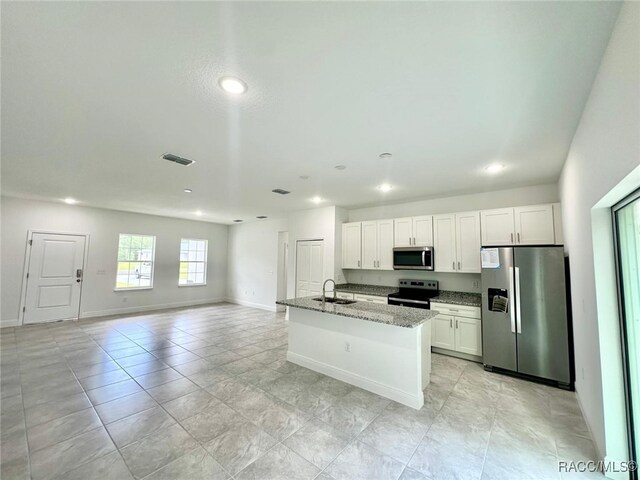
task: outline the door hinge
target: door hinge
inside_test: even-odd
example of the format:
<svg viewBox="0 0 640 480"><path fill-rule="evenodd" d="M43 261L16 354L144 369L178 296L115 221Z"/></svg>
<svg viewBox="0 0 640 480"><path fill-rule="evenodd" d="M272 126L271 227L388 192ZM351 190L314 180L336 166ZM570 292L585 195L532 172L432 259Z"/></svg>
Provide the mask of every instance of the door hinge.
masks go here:
<svg viewBox="0 0 640 480"><path fill-rule="evenodd" d="M29 274L27 271L26 278L28 279L29 278Z"/></svg>
<svg viewBox="0 0 640 480"><path fill-rule="evenodd" d="M27 306L23 307L22 312L23 310L23 314L26 310L26 307Z"/></svg>
<svg viewBox="0 0 640 480"><path fill-rule="evenodd" d="M31 247L33 243L33 241L31 238L28 242L28 243Z"/></svg>

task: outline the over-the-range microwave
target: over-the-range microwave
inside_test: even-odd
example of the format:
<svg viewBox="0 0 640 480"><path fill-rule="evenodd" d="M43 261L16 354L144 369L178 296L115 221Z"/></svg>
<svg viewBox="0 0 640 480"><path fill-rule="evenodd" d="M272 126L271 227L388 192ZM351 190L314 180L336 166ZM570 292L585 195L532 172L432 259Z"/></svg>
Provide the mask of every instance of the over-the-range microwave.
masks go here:
<svg viewBox="0 0 640 480"><path fill-rule="evenodd" d="M433 247L397 247L393 249L393 266L394 270L434 270L434 254Z"/></svg>

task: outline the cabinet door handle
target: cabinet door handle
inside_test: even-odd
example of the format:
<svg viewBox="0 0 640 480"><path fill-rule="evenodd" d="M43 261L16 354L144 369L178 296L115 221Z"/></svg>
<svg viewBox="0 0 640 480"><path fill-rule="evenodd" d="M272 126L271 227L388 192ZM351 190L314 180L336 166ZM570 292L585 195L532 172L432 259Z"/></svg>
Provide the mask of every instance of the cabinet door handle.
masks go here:
<svg viewBox="0 0 640 480"><path fill-rule="evenodd" d="M451 317L450 322L450 328L453 328L453 320Z"/></svg>
<svg viewBox="0 0 640 480"><path fill-rule="evenodd" d="M455 262L456 261L452 262L452 269L455 270Z"/></svg>
<svg viewBox="0 0 640 480"><path fill-rule="evenodd" d="M357 261L357 266L360 267L360 260Z"/></svg>
<svg viewBox="0 0 640 480"><path fill-rule="evenodd" d="M458 262L458 270L462 269L461 268L461 264L462 263Z"/></svg>
<svg viewBox="0 0 640 480"><path fill-rule="evenodd" d="M517 236L517 242L520 243L520 234L518 231Z"/></svg>
<svg viewBox="0 0 640 480"><path fill-rule="evenodd" d="M416 244L416 240L414 236L413 238L413 244L415 247Z"/></svg>
<svg viewBox="0 0 640 480"><path fill-rule="evenodd" d="M458 329L459 323L458 319L456 319L456 329Z"/></svg>
<svg viewBox="0 0 640 480"><path fill-rule="evenodd" d="M512 245L514 242L513 233L510 234L511 240Z"/></svg>

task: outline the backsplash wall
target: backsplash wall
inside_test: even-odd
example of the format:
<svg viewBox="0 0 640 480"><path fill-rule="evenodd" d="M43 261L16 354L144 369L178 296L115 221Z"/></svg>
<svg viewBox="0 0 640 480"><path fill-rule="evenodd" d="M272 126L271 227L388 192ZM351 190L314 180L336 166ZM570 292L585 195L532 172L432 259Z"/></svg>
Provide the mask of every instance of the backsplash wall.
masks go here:
<svg viewBox="0 0 640 480"><path fill-rule="evenodd" d="M423 271L400 270L388 271L364 270L343 270L347 283L359 283L375 285L393 286L397 286L399 279L407 278L425 280L434 280L438 281L440 290L448 290L475 293L480 293L480 274L466 273L442 273ZM474 286L474 282L477 282L477 287Z"/></svg>

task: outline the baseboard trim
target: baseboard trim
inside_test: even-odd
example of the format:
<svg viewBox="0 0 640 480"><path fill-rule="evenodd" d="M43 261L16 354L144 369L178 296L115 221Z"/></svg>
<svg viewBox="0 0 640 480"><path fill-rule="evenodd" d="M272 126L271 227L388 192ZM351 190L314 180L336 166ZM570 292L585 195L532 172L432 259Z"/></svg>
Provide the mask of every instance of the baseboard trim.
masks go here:
<svg viewBox="0 0 640 480"><path fill-rule="evenodd" d="M227 302L243 306L245 306L265 310L272 312L276 312L277 310L275 303L273 306L256 303L245 300L234 298L226 298Z"/></svg>
<svg viewBox="0 0 640 480"><path fill-rule="evenodd" d="M598 445L593 434L593 432L587 416L586 416L577 385L575 387L575 392L576 398L580 411L589 431L589 435L592 442L596 451L597 459L605 462L609 460L600 450ZM606 477L617 480L628 480L628 474L623 474L620 477L620 473L608 472L607 473Z"/></svg>
<svg viewBox="0 0 640 480"><path fill-rule="evenodd" d="M224 298L210 298L212 299L193 300L143 306L139 306L111 309L85 312L81 312L80 319L94 318L99 317L123 314L138 313L175 308L221 303L227 300Z"/></svg>
<svg viewBox="0 0 640 480"><path fill-rule="evenodd" d="M5 328L14 327L19 325L17 317L16 319L4 319L0 320L0 328Z"/></svg>
<svg viewBox="0 0 640 480"><path fill-rule="evenodd" d="M385 385L362 376L330 365L290 351L287 351L287 360L293 363L309 369L356 386L393 400L409 407L416 409L420 409L424 404L424 398L422 392L418 396L407 393L396 388Z"/></svg>

